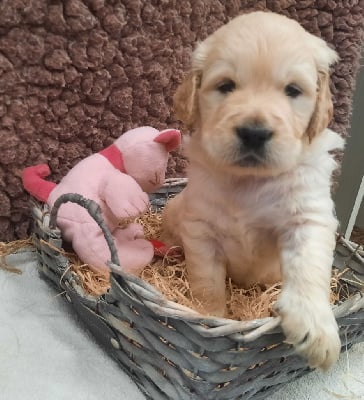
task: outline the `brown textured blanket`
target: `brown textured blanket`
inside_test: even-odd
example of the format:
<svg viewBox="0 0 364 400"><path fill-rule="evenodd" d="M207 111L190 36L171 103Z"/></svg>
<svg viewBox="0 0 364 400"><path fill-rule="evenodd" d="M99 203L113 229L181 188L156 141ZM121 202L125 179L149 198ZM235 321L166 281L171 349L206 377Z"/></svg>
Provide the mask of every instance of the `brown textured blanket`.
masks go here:
<svg viewBox="0 0 364 400"><path fill-rule="evenodd" d="M346 136L350 115L351 99L359 58L363 29L364 0L344 0L163 0L2 0L0 4L0 242L26 236L29 226L29 198L22 188L20 177L22 168L41 162L48 162L53 172L52 179L57 180L82 158L106 146L127 129L146 124L160 128L177 125L171 112L171 97L183 74L188 70L191 50L195 42L204 38L228 20L240 13L255 9L270 10L295 18L309 31L321 36L336 48L341 58L334 71L332 88L335 99L335 116L332 127ZM186 161L176 153L169 163L169 176L183 173Z"/></svg>

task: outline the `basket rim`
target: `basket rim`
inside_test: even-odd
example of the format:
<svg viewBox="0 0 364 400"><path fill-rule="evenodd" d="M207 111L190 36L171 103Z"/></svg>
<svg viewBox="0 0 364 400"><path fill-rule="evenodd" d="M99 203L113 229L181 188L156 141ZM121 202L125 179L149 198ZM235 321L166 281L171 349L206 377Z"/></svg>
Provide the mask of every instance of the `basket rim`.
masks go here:
<svg viewBox="0 0 364 400"><path fill-rule="evenodd" d="M210 316L204 315L188 307L179 304L173 301L168 299L152 285L140 278L118 270L117 274L112 272L111 277L116 285L118 276L122 276L135 293L136 292L143 299L143 303L152 311L159 315L166 317L171 317L185 320L195 324L199 324L199 328L195 328L202 336L209 337L225 336L242 332L248 332L241 335L241 340L248 342L254 340L263 334L275 331L278 333L283 331L279 328L281 320L281 316L273 317L260 318L249 320L239 321L227 318ZM364 308L364 292L359 291L341 304L331 305L336 319L358 311ZM113 265L109 264L112 269Z"/></svg>
<svg viewBox="0 0 364 400"><path fill-rule="evenodd" d="M194 329L199 331L202 336L208 337L227 336L234 335L239 340L247 342L252 341L264 334L276 332L281 333L281 317L277 316L240 321L227 318L204 315L199 312L168 299L156 288L138 276L135 276L121 270L119 264L114 264L110 261L108 265L111 271L110 276L111 287L106 293L115 290L123 290L119 282L120 279L142 300L143 304L160 317L182 319L189 323L194 325ZM331 305L336 319L355 312L364 309L364 290L358 290L358 292L340 304ZM61 239L61 233L59 227L51 228L49 224L50 218L45 217L51 213L50 207L46 204L33 201L33 218L39 216L39 212L34 212L34 209L40 209L43 222L42 229ZM338 234L336 241L349 250L352 256L364 267L364 248ZM63 273L59 281L68 280L72 286L77 285L79 295L89 299L90 297L76 280L74 275ZM172 186L186 185L188 178L171 178L166 180L161 189L165 191ZM97 303L103 301L104 294L100 296L92 296ZM65 255L60 254L65 260L69 261ZM59 248L63 245L61 241Z"/></svg>

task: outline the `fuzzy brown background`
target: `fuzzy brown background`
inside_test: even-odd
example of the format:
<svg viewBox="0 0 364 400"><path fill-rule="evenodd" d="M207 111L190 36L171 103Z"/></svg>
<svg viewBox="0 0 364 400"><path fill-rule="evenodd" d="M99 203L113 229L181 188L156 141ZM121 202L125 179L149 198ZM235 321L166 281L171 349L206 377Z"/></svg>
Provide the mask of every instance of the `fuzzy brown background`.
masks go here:
<svg viewBox="0 0 364 400"><path fill-rule="evenodd" d="M277 0L118 0L1 0L0 5L0 240L10 240L27 236L29 229L29 196L23 192L20 177L23 167L46 161L53 171L52 179L56 181L81 159L107 146L121 133L130 128L146 124L161 128L178 125L171 114L171 97L178 83L189 67L190 54L195 42L203 39L224 23L241 12L256 9L276 11L296 19L311 32L321 36L335 47L340 54L341 60L334 70L332 87L335 99L335 118L332 127L346 136L350 115L352 90L357 69L363 30L364 0ZM169 175L182 174L186 161L176 153L169 165Z"/></svg>

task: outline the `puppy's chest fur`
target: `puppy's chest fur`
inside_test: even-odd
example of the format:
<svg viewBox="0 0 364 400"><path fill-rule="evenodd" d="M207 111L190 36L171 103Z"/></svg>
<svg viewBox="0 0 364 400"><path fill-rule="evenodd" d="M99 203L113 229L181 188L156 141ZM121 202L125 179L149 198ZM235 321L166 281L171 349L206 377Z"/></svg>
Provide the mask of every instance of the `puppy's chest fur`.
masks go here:
<svg viewBox="0 0 364 400"><path fill-rule="evenodd" d="M317 214L319 218L328 220L332 218L328 178L311 172L309 182L305 182L306 167L301 167L294 171L278 177L260 178L251 177L235 179L217 177L203 169L194 169L191 178L186 196L189 211L187 219L198 220L207 228L200 231L211 239L215 244L217 251L225 260L228 274L235 282L249 287L256 282L267 283L272 283L280 280L280 254L278 242L280 236L288 226L304 223L308 213L312 219L312 213ZM199 193L198 199L194 196Z"/></svg>
<svg viewBox="0 0 364 400"><path fill-rule="evenodd" d="M196 182L196 184L203 188L203 193L200 188L200 197L193 207L200 217L201 220L205 221L213 228L212 233L225 239L231 237L243 246L246 241L245 236L253 237L267 232L272 236L277 228L288 216L296 205L293 205L293 193L280 187L279 181L272 181L272 178L266 179L247 178L239 180L217 180L206 174L203 184ZM193 190L194 183L193 179L190 183L191 192L197 193Z"/></svg>
<svg viewBox="0 0 364 400"><path fill-rule="evenodd" d="M287 207L286 199L278 185L270 179L266 180L244 179L240 181L218 180L205 176L203 186L204 190L200 198L192 207L194 216L207 225L207 235L214 241L217 251L225 258L228 275L237 283L249 286L255 282L270 283L280 279L280 267L278 245L278 231L290 211ZM192 179L191 186L192 192L194 184Z"/></svg>

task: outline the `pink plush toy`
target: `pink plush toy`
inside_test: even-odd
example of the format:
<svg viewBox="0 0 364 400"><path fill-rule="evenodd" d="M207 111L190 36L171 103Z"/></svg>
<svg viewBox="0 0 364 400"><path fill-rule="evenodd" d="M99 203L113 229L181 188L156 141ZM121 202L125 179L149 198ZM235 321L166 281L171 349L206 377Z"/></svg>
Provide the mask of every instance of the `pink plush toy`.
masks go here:
<svg viewBox="0 0 364 400"><path fill-rule="evenodd" d="M179 146L181 139L180 131L170 129L160 132L150 127L141 127L126 132L110 146L96 154L91 155L77 164L61 181L58 185L42 179L50 174L49 165L43 164L26 168L23 172L23 184L26 190L39 200L45 202L51 207L60 195L67 193L77 193L95 201L100 205L105 220L113 236L121 265L126 271L136 274L152 260L154 251L152 243L144 239L143 227L136 223L130 223L124 228L119 227L120 221L125 218L137 217L147 210L149 202L147 192L152 192L158 189L164 182L169 152ZM110 258L110 253L101 230L86 210L74 203L68 203L61 206L56 220L65 240L72 243L73 248L81 260L97 270L108 271L106 263Z"/></svg>

